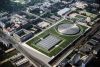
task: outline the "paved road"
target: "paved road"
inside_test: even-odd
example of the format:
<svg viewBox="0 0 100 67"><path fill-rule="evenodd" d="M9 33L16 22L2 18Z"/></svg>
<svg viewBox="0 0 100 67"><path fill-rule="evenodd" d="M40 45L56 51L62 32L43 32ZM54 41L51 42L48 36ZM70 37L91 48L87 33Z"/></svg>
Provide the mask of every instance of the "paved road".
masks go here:
<svg viewBox="0 0 100 67"><path fill-rule="evenodd" d="M1 39L0 37L0 41L1 40L6 43L8 44L9 43L13 44L14 47L24 55L35 67L40 67L41 64L37 63L28 56L30 55L26 53L28 52L23 51L23 50L18 43L17 43L9 37L4 34L4 36L3 34ZM16 44L16 45L15 46L15 44ZM28 57L29 58L27 58L27 57ZM31 60L30 61L30 59L31 59Z"/></svg>

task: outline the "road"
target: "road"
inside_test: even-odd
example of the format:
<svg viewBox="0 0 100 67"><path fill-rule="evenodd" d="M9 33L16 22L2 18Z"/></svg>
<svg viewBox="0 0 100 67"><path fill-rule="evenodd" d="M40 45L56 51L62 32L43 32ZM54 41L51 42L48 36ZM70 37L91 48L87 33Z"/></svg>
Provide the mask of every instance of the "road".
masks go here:
<svg viewBox="0 0 100 67"><path fill-rule="evenodd" d="M1 40L6 43L10 43L13 44L14 47L24 55L35 67L42 67L39 65L43 65L41 64L40 64L34 61L32 57L29 57L29 53L28 55L27 52L23 51L23 50L18 43L17 43L8 36L7 37L4 33L4 35L2 35L2 39L0 36L0 40ZM15 44L16 44L16 45L15 46ZM28 57L29 58L27 58L27 57Z"/></svg>

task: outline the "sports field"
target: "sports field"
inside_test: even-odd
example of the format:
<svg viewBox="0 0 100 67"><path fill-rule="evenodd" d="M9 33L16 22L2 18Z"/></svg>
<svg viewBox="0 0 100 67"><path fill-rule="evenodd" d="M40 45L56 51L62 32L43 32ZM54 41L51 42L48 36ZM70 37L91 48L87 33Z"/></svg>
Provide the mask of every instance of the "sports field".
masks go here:
<svg viewBox="0 0 100 67"><path fill-rule="evenodd" d="M73 24L74 23L68 20L64 20L57 25L53 27L52 27L38 36L34 38L27 42L27 44L37 50L50 57L57 55L59 52L69 45L71 44L69 43L71 43L76 39L82 34L83 34L83 31L84 33L87 28L88 27L82 26L78 24L76 25L80 28L80 32L78 34L70 35L63 35L58 32L57 27L59 25L63 23L69 23ZM42 44L44 47L43 47L39 45L40 43L38 42L44 41L48 41L47 40L48 36L54 36L56 39L57 43L56 44L54 42L53 44L55 44L50 50L49 48L49 50L46 48L44 48L46 47ZM51 42L50 41L49 44L47 42L45 42L49 45L46 45L46 46L50 45L50 43L53 43ZM51 37L51 41L52 41L52 39ZM58 37L58 42L57 40Z"/></svg>

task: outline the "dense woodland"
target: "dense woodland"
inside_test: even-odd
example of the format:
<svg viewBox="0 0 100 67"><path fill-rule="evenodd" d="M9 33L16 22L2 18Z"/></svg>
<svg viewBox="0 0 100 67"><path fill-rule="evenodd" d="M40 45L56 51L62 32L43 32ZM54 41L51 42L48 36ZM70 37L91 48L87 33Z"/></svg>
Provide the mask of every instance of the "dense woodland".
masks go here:
<svg viewBox="0 0 100 67"><path fill-rule="evenodd" d="M12 12L22 10L20 9L24 9L25 6L29 5L33 5L39 2L43 2L45 0L32 0L32 2L30 2L30 3L26 5L27 4L23 5L19 3L16 3L12 2L9 0L0 0L0 11L6 11L4 10Z"/></svg>
<svg viewBox="0 0 100 67"><path fill-rule="evenodd" d="M0 10L7 9L9 7L10 1L11 0L0 0Z"/></svg>

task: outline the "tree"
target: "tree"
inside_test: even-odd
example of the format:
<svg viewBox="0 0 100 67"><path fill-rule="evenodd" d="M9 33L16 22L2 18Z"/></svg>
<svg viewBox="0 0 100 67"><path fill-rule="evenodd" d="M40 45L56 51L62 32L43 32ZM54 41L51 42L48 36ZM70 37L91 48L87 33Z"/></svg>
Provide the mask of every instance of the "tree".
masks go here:
<svg viewBox="0 0 100 67"><path fill-rule="evenodd" d="M10 3L10 0L0 0L0 10L4 10L8 8Z"/></svg>

